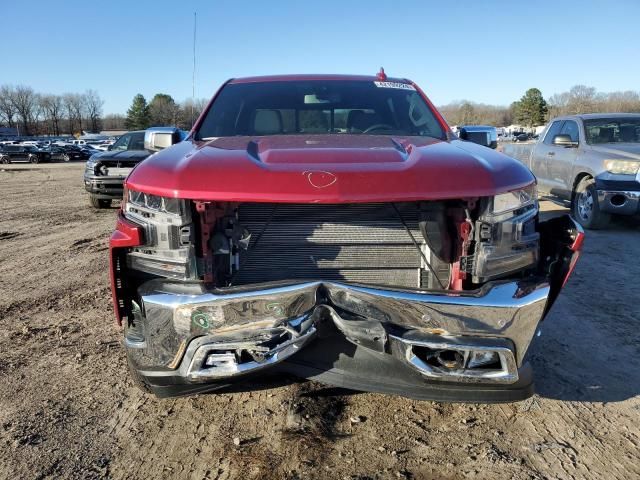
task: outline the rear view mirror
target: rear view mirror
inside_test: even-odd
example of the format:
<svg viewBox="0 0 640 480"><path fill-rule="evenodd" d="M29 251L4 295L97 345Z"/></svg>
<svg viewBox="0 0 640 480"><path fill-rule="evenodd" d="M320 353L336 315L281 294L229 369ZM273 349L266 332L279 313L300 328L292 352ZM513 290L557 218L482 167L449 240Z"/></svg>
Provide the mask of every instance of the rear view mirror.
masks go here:
<svg viewBox="0 0 640 480"><path fill-rule="evenodd" d="M578 145L578 143L577 142L573 142L570 136L565 134L558 134L560 135L555 135L553 138L553 145L558 146L569 147L573 147Z"/></svg>
<svg viewBox="0 0 640 480"><path fill-rule="evenodd" d="M146 130L144 138L144 149L152 151L158 151L171 146L183 140L181 131L177 128L173 127L154 127Z"/></svg>

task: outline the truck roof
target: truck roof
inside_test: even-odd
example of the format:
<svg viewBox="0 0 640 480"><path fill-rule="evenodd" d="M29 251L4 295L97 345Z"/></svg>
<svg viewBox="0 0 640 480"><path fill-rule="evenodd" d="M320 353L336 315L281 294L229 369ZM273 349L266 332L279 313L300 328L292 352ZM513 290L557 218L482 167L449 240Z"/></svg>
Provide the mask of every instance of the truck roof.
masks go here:
<svg viewBox="0 0 640 480"><path fill-rule="evenodd" d="M381 81L380 77L373 75L351 75L329 74L289 74L285 75L279 75L257 76L230 79L228 83L234 84L241 83L273 82L290 81L305 81L314 80L337 81L344 80L349 81ZM410 83L410 79L386 77L384 81L389 82L393 82Z"/></svg>
<svg viewBox="0 0 640 480"><path fill-rule="evenodd" d="M587 114L582 114L568 115L556 117L551 120L553 121L557 120L570 119L579 119L583 120L603 118L624 118L639 117L640 113L591 113Z"/></svg>

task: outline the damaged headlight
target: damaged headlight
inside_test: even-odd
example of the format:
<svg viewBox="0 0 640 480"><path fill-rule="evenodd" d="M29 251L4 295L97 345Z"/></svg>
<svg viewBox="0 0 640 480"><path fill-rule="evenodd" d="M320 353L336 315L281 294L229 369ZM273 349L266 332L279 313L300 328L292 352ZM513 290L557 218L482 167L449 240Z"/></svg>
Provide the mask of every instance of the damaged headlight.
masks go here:
<svg viewBox="0 0 640 480"><path fill-rule="evenodd" d="M498 215L507 212L512 212L530 206L537 206L537 189L535 184L531 185L522 189L521 189L499 194L491 198L490 215Z"/></svg>
<svg viewBox="0 0 640 480"><path fill-rule="evenodd" d="M539 257L539 234L536 230L536 223L538 211L537 191L535 183L525 188L497 195L487 200L484 212L475 224L475 234L476 248L473 257L472 265L467 265L467 270L471 272L474 282L478 283L535 266Z"/></svg>
<svg viewBox="0 0 640 480"><path fill-rule="evenodd" d="M188 201L180 199L159 196L133 190L126 189L122 211L125 217L143 227L145 234L145 245L131 249L127 256L127 265L132 269L171 278L184 279L193 278L196 274L195 256L193 251L192 238L192 222Z"/></svg>

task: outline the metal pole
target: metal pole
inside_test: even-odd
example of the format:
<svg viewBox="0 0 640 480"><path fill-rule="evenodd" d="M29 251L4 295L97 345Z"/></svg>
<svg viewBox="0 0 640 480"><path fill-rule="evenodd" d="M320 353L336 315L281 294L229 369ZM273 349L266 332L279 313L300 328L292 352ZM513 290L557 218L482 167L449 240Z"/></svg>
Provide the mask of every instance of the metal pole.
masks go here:
<svg viewBox="0 0 640 480"><path fill-rule="evenodd" d="M196 34L197 18L197 14L198 13L194 12L194 16L193 39L193 61L192 84L192 93L191 116L191 124L192 128L195 120L194 117L195 90L195 83L196 61Z"/></svg>

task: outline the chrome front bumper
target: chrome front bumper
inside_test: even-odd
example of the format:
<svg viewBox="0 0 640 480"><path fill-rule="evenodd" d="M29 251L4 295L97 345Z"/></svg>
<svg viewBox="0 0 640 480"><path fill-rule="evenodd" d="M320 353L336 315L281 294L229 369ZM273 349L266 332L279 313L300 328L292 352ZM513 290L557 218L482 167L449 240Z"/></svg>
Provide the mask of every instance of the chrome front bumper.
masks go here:
<svg viewBox="0 0 640 480"><path fill-rule="evenodd" d="M605 212L624 215L632 215L639 213L640 197L640 191L620 191L598 190L597 193L598 199L598 203L600 210Z"/></svg>
<svg viewBox="0 0 640 480"><path fill-rule="evenodd" d="M492 282L474 293L432 292L383 289L332 282L313 282L291 285L267 285L251 290L242 289L208 292L198 285L187 286L183 283L154 280L142 285L139 289L141 304L134 312L134 321L125 328L125 344L142 376L158 380L171 378L190 383L214 383L273 369L280 364L304 360L306 347L315 342L320 349L326 337L338 335L353 348L369 350L374 357L387 359L408 370L423 382L456 382L466 384L511 384L519 381L519 370L534 333L546 310L551 288L546 281ZM470 351L494 351L500 361L496 368L475 370L463 368L443 369L429 364L419 352L449 350L460 353L460 358Z"/></svg>

